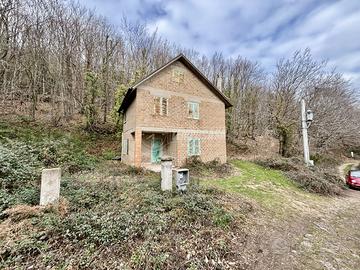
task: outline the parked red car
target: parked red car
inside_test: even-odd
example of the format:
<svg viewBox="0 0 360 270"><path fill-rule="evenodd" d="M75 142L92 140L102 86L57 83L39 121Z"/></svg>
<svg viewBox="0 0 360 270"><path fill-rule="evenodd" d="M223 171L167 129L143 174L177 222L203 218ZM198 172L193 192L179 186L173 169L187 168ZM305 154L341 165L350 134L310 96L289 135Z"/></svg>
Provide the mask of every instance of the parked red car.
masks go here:
<svg viewBox="0 0 360 270"><path fill-rule="evenodd" d="M360 170L350 170L346 177L346 182L349 187L354 187L360 188Z"/></svg>

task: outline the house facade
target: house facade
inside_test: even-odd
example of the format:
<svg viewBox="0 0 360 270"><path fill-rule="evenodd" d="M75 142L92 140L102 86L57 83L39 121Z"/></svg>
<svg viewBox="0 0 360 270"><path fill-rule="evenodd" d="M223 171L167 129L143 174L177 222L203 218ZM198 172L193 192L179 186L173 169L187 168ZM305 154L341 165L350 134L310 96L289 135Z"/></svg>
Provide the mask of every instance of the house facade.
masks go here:
<svg viewBox="0 0 360 270"><path fill-rule="evenodd" d="M199 71L184 55L179 55L132 87L128 89L119 111L124 117L122 140L122 161L127 164L137 166L145 166L158 163L162 156L169 156L173 158L175 166L182 166L189 157L197 156L205 162L217 159L221 162L226 162L226 142L225 109L231 105L228 99L213 85Z"/></svg>

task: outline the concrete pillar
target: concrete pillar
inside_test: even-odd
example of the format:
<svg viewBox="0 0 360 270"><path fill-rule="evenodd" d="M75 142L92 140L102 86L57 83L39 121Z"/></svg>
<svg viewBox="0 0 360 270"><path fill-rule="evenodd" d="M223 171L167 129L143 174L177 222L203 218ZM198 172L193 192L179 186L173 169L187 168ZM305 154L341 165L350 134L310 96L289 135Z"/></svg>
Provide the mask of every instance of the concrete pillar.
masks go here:
<svg viewBox="0 0 360 270"><path fill-rule="evenodd" d="M187 149L184 149L184 141L183 143L184 138L184 134L179 132L176 136L176 147L177 151L176 162L176 166L182 166L184 162L184 157L183 159L184 153L184 151L186 151L185 153L187 156Z"/></svg>
<svg viewBox="0 0 360 270"><path fill-rule="evenodd" d="M47 204L56 202L59 199L60 193L61 168L54 168L52 169L45 169L42 171L41 184L40 205L47 205Z"/></svg>
<svg viewBox="0 0 360 270"><path fill-rule="evenodd" d="M134 156L134 166L139 167L141 167L142 157L142 130L137 128L135 131L135 139Z"/></svg>
<svg viewBox="0 0 360 270"><path fill-rule="evenodd" d="M172 158L170 157L165 157L161 159L161 190L164 191L172 191Z"/></svg>

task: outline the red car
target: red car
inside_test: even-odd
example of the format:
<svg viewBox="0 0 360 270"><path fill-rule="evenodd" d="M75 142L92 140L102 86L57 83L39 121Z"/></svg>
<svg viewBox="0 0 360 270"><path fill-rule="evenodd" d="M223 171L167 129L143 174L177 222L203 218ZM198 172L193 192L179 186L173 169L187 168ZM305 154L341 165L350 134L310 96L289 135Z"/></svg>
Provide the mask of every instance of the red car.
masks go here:
<svg viewBox="0 0 360 270"><path fill-rule="evenodd" d="M346 182L349 187L360 188L360 170L350 170L346 177Z"/></svg>

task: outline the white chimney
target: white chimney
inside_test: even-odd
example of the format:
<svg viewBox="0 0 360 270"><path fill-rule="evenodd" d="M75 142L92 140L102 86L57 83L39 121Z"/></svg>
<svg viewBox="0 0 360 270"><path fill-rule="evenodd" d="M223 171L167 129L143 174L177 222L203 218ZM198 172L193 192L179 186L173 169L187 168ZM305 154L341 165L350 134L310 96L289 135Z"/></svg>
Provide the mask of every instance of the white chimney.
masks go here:
<svg viewBox="0 0 360 270"><path fill-rule="evenodd" d="M218 76L217 81L217 87L222 93L222 78L219 74Z"/></svg>

